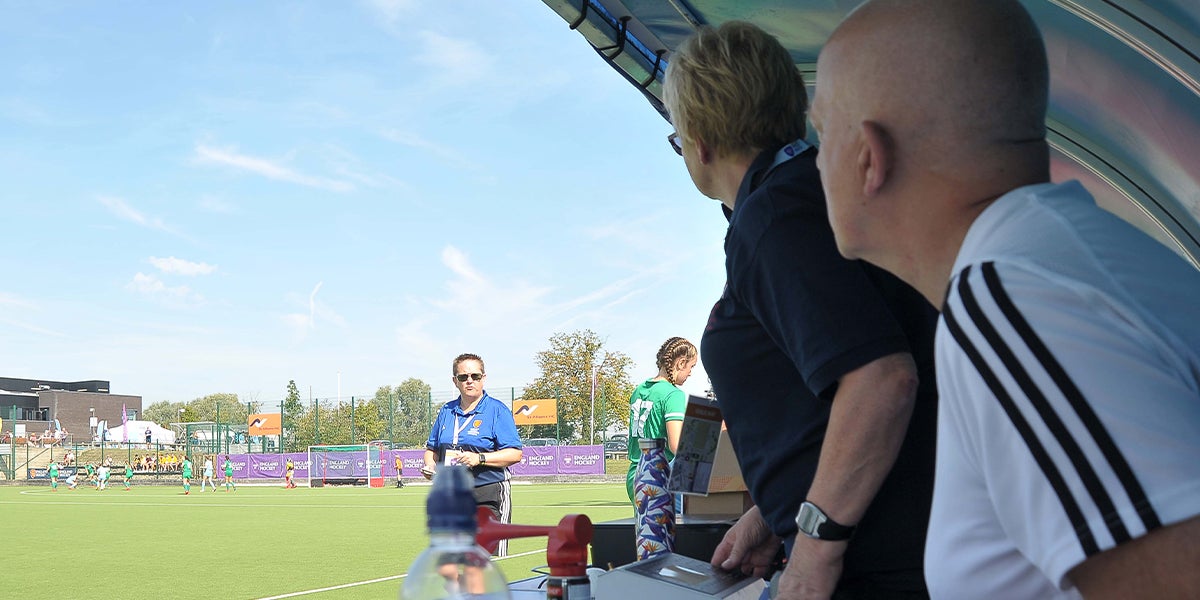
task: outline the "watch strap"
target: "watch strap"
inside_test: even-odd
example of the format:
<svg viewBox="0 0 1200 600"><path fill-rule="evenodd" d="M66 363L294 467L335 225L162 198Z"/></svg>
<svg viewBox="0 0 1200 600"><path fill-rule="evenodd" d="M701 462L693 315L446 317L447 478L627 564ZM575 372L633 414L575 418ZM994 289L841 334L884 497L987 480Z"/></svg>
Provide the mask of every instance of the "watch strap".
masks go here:
<svg viewBox="0 0 1200 600"><path fill-rule="evenodd" d="M801 506L796 518L796 522L799 532L810 538L827 541L841 541L851 539L856 528L840 524L828 517L825 512L813 503L805 501Z"/></svg>

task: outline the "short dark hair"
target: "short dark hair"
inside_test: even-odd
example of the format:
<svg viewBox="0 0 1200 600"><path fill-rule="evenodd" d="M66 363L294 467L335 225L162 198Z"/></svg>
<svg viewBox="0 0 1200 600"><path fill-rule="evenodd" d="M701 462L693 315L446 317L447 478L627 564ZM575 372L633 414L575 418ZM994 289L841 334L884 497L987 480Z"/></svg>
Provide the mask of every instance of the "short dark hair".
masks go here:
<svg viewBox="0 0 1200 600"><path fill-rule="evenodd" d="M469 360L479 361L482 373L486 373L483 360L480 356L470 353L464 353L457 356L452 363L452 375L457 375L457 365L464 361Z"/></svg>

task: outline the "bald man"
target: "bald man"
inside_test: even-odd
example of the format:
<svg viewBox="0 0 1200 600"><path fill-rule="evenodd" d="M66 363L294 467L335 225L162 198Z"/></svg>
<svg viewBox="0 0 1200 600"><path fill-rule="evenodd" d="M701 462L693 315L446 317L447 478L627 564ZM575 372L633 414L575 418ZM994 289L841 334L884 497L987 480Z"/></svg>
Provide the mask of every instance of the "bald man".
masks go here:
<svg viewBox="0 0 1200 600"><path fill-rule="evenodd" d="M1200 598L1200 319L1195 318L1200 274L1177 255L1099 207L1078 182L1051 183L1044 123L1049 79L1045 50L1037 27L1019 2L1007 0L884 0L865 3L839 26L821 52L811 118L823 144L817 161L839 251L881 266L913 285L942 312L935 344L939 398L935 488L924 567L931 596L947 598Z"/></svg>

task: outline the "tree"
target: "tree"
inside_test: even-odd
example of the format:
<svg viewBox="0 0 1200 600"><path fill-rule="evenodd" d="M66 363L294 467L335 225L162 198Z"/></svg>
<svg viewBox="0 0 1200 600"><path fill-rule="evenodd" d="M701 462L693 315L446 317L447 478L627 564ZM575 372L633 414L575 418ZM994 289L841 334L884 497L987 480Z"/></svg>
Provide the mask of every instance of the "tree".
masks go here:
<svg viewBox="0 0 1200 600"><path fill-rule="evenodd" d="M629 411L629 396L634 388L627 372L633 360L621 352L605 350L603 341L595 332L586 329L568 333L557 333L549 339L550 349L538 353L535 360L542 374L524 389L522 399L557 398L559 422L557 429L564 440L589 442L595 438L592 426L598 431L627 418ZM556 427L552 425L530 427L529 437L555 437ZM592 376L595 369L595 412L592 411Z"/></svg>
<svg viewBox="0 0 1200 600"><path fill-rule="evenodd" d="M410 378L403 382L395 389L396 399L394 422L394 440L408 446L423 446L428 437L434 414L434 410L431 404L431 386L420 379Z"/></svg>
<svg viewBox="0 0 1200 600"><path fill-rule="evenodd" d="M190 417L187 421L208 421L228 424L233 423L237 424L244 423L247 416L247 406L241 402L237 394L225 393L216 393L199 398L187 403L185 415ZM251 405L251 409L257 409Z"/></svg>
<svg viewBox="0 0 1200 600"><path fill-rule="evenodd" d="M288 448L294 451L300 448L306 448L309 444L300 445L295 437L298 431L298 425L304 418L306 411L300 400L300 394L294 380L289 380L286 394L281 407L284 444L285 452Z"/></svg>
<svg viewBox="0 0 1200 600"><path fill-rule="evenodd" d="M143 412L141 417L145 420L151 421L163 427L168 427L170 423L179 421L179 410L184 407L184 402L178 402L160 401L150 404Z"/></svg>

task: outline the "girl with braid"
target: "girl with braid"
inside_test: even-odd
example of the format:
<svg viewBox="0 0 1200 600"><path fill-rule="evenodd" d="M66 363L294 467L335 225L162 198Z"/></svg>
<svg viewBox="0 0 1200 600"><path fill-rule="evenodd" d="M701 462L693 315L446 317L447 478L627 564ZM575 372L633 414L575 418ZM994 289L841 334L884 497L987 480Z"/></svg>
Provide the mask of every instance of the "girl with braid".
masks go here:
<svg viewBox="0 0 1200 600"><path fill-rule="evenodd" d="M698 359L697 349L692 343L682 337L672 337L661 346L656 356L658 375L639 385L632 394L630 400L630 437L628 442L630 465L627 475L627 493L632 504L634 482L640 457L638 446L639 439L665 438L667 442L667 459L673 459L678 446L688 396L678 387L687 380Z"/></svg>

